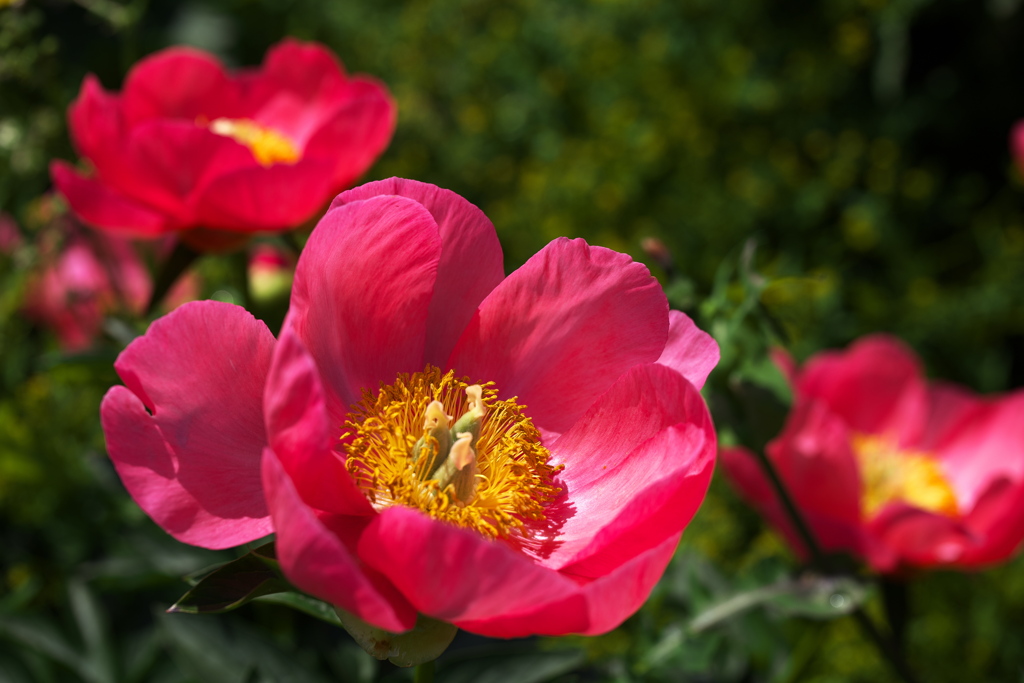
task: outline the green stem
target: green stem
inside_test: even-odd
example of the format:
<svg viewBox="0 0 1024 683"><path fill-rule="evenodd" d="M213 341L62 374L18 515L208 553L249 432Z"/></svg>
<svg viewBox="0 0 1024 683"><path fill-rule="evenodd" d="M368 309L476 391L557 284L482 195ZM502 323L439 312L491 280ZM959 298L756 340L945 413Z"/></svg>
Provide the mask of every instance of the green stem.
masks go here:
<svg viewBox="0 0 1024 683"><path fill-rule="evenodd" d="M867 635L900 678L906 683L918 683L916 678L890 638L885 637L862 608L858 607L852 614L863 632Z"/></svg>
<svg viewBox="0 0 1024 683"><path fill-rule="evenodd" d="M416 666L414 678L415 683L433 683L435 670L435 660L430 661Z"/></svg>
<svg viewBox="0 0 1024 683"><path fill-rule="evenodd" d="M824 555L809 526L790 495L777 472L765 453L760 448L754 451L762 468L768 476L776 494L782 503L790 520L795 528L809 554L814 565L819 566L824 562Z"/></svg>
<svg viewBox="0 0 1024 683"><path fill-rule="evenodd" d="M177 280L195 261L201 254L184 243L179 241L170 255L160 266L149 301L145 310L145 316L150 316Z"/></svg>
<svg viewBox="0 0 1024 683"><path fill-rule="evenodd" d="M812 564L819 566L823 565L826 558L806 521L794 502L777 472L765 453L759 449L755 453L763 469L768 476L791 521L806 547L812 559ZM884 635L865 612L859 606L852 614L864 633L866 634L899 677L906 683L917 683L893 637Z"/></svg>

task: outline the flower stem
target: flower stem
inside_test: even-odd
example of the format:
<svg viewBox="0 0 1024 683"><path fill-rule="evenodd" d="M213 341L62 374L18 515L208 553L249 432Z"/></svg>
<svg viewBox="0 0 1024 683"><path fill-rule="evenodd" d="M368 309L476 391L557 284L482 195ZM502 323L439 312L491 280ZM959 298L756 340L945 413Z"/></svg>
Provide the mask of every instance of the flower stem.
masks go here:
<svg viewBox="0 0 1024 683"><path fill-rule="evenodd" d="M414 679L415 683L433 683L435 670L435 659L421 664L417 665L415 669Z"/></svg>
<svg viewBox="0 0 1024 683"><path fill-rule="evenodd" d="M791 522L800 536L814 565L820 566L825 563L826 558L806 521L790 495L777 471L764 452L759 449L754 452L762 468L769 477L776 494L782 503ZM858 624L899 677L906 683L917 683L917 679L910 670L894 637L884 635L862 608L858 607L852 614Z"/></svg>
<svg viewBox="0 0 1024 683"><path fill-rule="evenodd" d="M152 314L161 301L181 275L193 264L200 254L183 242L179 241L167 259L161 265L155 280L151 296L144 312L147 317Z"/></svg>
<svg viewBox="0 0 1024 683"><path fill-rule="evenodd" d="M814 565L821 565L824 559L824 555L809 526L790 495L773 465L763 450L759 449L754 451L757 458L762 468L769 477L776 494L783 505L789 518L801 539Z"/></svg>

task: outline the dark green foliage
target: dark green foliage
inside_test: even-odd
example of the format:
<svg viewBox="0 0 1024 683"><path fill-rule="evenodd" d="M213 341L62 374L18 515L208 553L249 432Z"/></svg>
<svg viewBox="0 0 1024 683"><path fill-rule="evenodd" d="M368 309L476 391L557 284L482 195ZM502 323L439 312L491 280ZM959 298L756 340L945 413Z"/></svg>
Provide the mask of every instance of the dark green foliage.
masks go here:
<svg viewBox="0 0 1024 683"><path fill-rule="evenodd" d="M510 270L557 235L578 236L649 260L677 306L688 311L722 343L723 362L709 383L709 399L724 437L761 445L778 430L789 397L764 352L770 342L783 342L799 357L879 329L901 335L921 354L930 373L987 392L1024 386L1024 189L1008 152L1009 127L1024 114L1024 11L1017 0L681 0L665 1L303 0L77 0L26 1L11 7L0 1L0 209L17 217L28 245L0 262L0 681L411 681L409 673L371 660L335 627L271 601L255 601L229 616L164 615L186 588L180 577L236 555L195 550L167 538L130 500L105 457L97 410L122 342L104 338L91 353L68 356L20 314L27 278L36 264L34 205L48 187L48 160L73 157L64 114L87 71L115 90L136 58L184 40L216 52L231 65L256 65L269 45L287 35L326 42L353 71L372 74L389 84L401 110L395 140L370 177L405 176L451 188L479 205L496 224ZM793 576L797 562L718 479L648 606L619 629L598 638L497 643L461 636L438 664L438 681L497 680L513 666L527 667L517 681L881 681L891 673L850 619L810 621L759 607L699 633L689 628L694 617L731 596ZM924 681L1019 680L1019 643L1024 634L1024 561L972 576L944 572L911 578L906 636L908 659ZM201 263L209 297L245 300L239 258L206 258ZM673 253L678 273L671 278L639 248L642 237L659 237ZM260 313L275 330L284 312L270 305ZM884 621L877 592L867 612Z"/></svg>

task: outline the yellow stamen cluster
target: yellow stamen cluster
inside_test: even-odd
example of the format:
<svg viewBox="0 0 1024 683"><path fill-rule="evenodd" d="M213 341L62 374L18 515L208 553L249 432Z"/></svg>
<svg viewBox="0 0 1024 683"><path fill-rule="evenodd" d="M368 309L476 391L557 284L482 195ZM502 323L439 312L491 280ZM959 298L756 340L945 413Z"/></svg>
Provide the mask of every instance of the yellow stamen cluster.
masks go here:
<svg viewBox="0 0 1024 683"><path fill-rule="evenodd" d="M361 401L352 407L342 437L347 453L347 470L377 510L397 504L418 509L435 518L462 527L473 529L487 537L528 540L530 526L545 521L545 509L562 490L552 479L563 468L548 465L550 454L541 444L540 434L514 398L500 401L492 384L474 385L429 365L424 372L400 374L394 384L382 386L376 395L366 390ZM469 413L479 417L479 432L471 451L472 435L468 433L452 434L450 446L438 446L437 424ZM465 471L472 479L443 482L431 477L446 468L433 465L451 459L449 470Z"/></svg>
<svg viewBox="0 0 1024 683"><path fill-rule="evenodd" d="M890 441L882 437L859 434L852 438L852 447L859 467L863 485L862 510L867 520L873 517L891 502L902 502L921 509L949 516L957 516L959 512L955 492L943 473L938 462L930 454L911 451L901 451Z"/></svg>
<svg viewBox="0 0 1024 683"><path fill-rule="evenodd" d="M228 137L249 148L257 162L264 166L270 166L276 163L294 163L300 158L301 154L292 141L277 131L264 127L249 119L218 118L209 123L209 129L215 134Z"/></svg>

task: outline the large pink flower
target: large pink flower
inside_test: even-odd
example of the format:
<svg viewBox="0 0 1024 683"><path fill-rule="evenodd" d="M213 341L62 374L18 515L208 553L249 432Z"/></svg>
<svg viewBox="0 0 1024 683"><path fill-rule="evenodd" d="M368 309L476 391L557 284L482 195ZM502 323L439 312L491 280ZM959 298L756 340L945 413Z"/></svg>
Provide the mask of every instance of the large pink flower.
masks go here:
<svg viewBox="0 0 1024 683"><path fill-rule="evenodd" d="M215 302L192 303L156 322L118 358L116 367L126 385L112 388L101 406L109 453L132 496L166 531L186 542L216 549L251 541L273 531L282 568L294 585L388 631L405 631L420 612L481 634L501 636L607 632L637 609L661 575L710 481L716 437L698 388L719 358L716 344L683 314L670 311L656 279L627 256L577 240L558 239L506 278L494 229L482 212L452 192L408 180L393 179L362 186L340 195L313 232L297 265L290 309L279 340L241 308Z"/></svg>
<svg viewBox="0 0 1024 683"><path fill-rule="evenodd" d="M861 339L845 352L824 352L812 358L799 372L787 358L780 359L794 386L795 402L783 433L766 448L769 456L823 548L859 554L877 571L889 572L908 567L947 566L965 568L987 565L1009 558L1024 538L1024 392L982 399L958 387L942 383L925 383L914 355L896 339L878 335ZM723 448L722 463L742 494L780 528L801 553L805 552L763 473L748 451Z"/></svg>
<svg viewBox="0 0 1024 683"><path fill-rule="evenodd" d="M95 172L84 176L62 161L53 162L51 172L56 185L82 220L96 227L137 236L154 236L199 228L243 233L291 229L312 217L338 191L351 185L386 147L395 125L395 107L384 86L369 78L347 77L337 60L324 46L287 39L270 49L261 68L229 74L211 55L191 48L173 47L145 58L130 70L121 94L106 92L94 76L88 76L68 115L72 139L80 155L90 161ZM184 236L199 246L215 244L203 233L188 233Z"/></svg>

